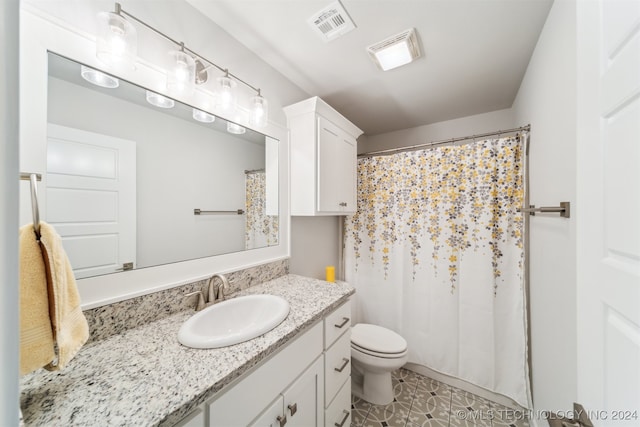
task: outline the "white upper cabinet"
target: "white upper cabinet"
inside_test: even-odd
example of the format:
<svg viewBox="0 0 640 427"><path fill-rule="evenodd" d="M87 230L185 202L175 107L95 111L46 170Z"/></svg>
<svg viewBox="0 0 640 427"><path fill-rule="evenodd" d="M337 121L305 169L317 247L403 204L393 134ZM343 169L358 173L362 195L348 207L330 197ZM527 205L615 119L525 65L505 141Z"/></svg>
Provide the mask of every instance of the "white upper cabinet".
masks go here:
<svg viewBox="0 0 640 427"><path fill-rule="evenodd" d="M318 215L344 215L356 213L357 176L356 172L357 160L357 139L363 132L317 96L284 108L290 132L291 156L291 215L309 216Z"/></svg>

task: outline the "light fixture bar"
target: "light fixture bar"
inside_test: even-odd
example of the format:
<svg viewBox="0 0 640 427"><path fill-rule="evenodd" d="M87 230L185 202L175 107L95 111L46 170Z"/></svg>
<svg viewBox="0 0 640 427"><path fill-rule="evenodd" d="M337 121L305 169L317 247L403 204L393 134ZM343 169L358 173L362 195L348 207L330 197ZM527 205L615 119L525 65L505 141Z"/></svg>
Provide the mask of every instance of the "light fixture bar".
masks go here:
<svg viewBox="0 0 640 427"><path fill-rule="evenodd" d="M178 46L184 46L184 51L188 52L196 57L196 58L201 60L216 68L220 71L226 73L235 80L242 83L259 94L260 90L237 76L227 71L227 69L220 66L211 61L185 46L182 42L179 42L161 31L155 28L136 17L123 9L120 3L116 2L114 14L115 13L119 15L124 15L156 33Z"/></svg>

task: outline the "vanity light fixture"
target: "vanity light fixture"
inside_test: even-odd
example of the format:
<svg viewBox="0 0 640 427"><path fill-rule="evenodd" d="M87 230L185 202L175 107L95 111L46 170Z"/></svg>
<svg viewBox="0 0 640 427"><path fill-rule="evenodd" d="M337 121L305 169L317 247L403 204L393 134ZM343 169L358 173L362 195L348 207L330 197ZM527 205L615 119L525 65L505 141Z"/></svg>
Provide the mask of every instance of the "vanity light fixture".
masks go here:
<svg viewBox="0 0 640 427"><path fill-rule="evenodd" d="M195 87L196 79L196 66L195 59L189 55L184 50L184 43L181 43L179 50L168 52L172 59L172 68L169 69L167 73L167 89L172 92L184 94L188 94L192 93Z"/></svg>
<svg viewBox="0 0 640 427"><path fill-rule="evenodd" d="M237 124L231 122L227 122L227 130L229 133L236 134L243 134L247 131L246 130L245 128Z"/></svg>
<svg viewBox="0 0 640 427"><path fill-rule="evenodd" d="M225 75L217 78L217 82L218 86L216 92L217 96L216 103L216 107L221 110L226 111L230 111L236 107L236 82L232 80L229 76L228 70L225 70Z"/></svg>
<svg viewBox="0 0 640 427"><path fill-rule="evenodd" d="M215 116L198 109L194 108L192 110L192 116L194 120L204 123L211 123L215 121Z"/></svg>
<svg viewBox="0 0 640 427"><path fill-rule="evenodd" d="M98 16L101 24L97 40L97 49L96 54L99 59L110 65L129 63L133 66L136 56L136 48L137 39L135 29L130 21L134 21L175 44L179 49L171 52L173 60L171 69L167 71L167 87L170 91L186 94L192 91L196 85L205 84L208 80L208 69L213 67L225 74L216 79L217 87L214 93L216 106L224 111L232 111L236 109L236 87L239 82L255 92L256 96L250 98L251 117L257 120L252 120L251 124L257 127L267 126L268 120L267 100L262 96L260 89L255 87L231 73L226 69L212 62L188 48L181 42L175 40L148 24L124 10L119 3L115 3L115 12L100 12Z"/></svg>
<svg viewBox="0 0 640 427"><path fill-rule="evenodd" d="M367 47L367 51L374 62L381 70L386 71L408 64L421 56L419 45L415 30L411 28L400 33Z"/></svg>
<svg viewBox="0 0 640 427"><path fill-rule="evenodd" d="M146 93L146 98L147 102L157 107L162 108L173 108L175 104L174 100L166 97L157 93L147 90Z"/></svg>
<svg viewBox="0 0 640 427"><path fill-rule="evenodd" d="M258 90L258 94L250 98L251 107L250 108L250 124L256 127L262 127L266 126L268 117L268 102L265 98L261 96L260 90Z"/></svg>
<svg viewBox="0 0 640 427"><path fill-rule="evenodd" d="M135 62L137 55L137 33L134 26L123 16L123 12L119 3L115 3L115 12L102 12L98 13L98 19L99 23L96 44L96 55L99 60L108 65L120 68L135 68Z"/></svg>
<svg viewBox="0 0 640 427"><path fill-rule="evenodd" d="M114 77L84 65L81 65L81 77L85 80L95 85L105 88L110 88L110 89L119 87L119 80Z"/></svg>

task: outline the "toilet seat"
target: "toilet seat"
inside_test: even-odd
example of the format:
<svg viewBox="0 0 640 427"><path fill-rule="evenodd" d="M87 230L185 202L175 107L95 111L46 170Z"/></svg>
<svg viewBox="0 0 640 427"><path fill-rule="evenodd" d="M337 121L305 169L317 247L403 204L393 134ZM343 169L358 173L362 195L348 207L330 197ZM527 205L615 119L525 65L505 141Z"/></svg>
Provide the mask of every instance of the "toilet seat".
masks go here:
<svg viewBox="0 0 640 427"><path fill-rule="evenodd" d="M388 329L376 325L368 324L357 324L351 328L351 343L352 349L371 356L389 359L405 357L407 351L407 343L405 339L396 333Z"/></svg>
<svg viewBox="0 0 640 427"><path fill-rule="evenodd" d="M367 355L378 358L385 359L398 359L406 356L407 350L403 352L399 353L384 353L374 352L370 350L363 348L352 343L351 346L352 351L356 351L361 353Z"/></svg>

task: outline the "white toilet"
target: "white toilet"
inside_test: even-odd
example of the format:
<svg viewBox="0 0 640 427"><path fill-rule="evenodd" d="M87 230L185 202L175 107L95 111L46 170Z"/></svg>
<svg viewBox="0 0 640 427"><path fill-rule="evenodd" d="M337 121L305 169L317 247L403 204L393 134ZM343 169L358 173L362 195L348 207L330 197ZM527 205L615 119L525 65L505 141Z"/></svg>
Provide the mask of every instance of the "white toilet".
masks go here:
<svg viewBox="0 0 640 427"><path fill-rule="evenodd" d="M370 403L385 405L392 402L394 398L391 377L391 372L403 366L407 361L407 343L405 339L391 330L376 325L360 323L352 327L351 333L352 385L352 393Z"/></svg>

